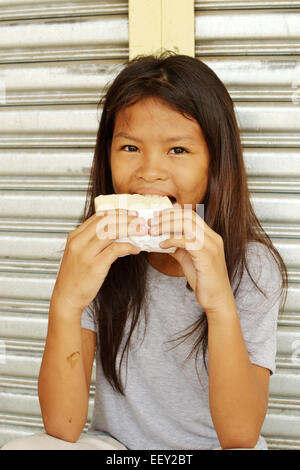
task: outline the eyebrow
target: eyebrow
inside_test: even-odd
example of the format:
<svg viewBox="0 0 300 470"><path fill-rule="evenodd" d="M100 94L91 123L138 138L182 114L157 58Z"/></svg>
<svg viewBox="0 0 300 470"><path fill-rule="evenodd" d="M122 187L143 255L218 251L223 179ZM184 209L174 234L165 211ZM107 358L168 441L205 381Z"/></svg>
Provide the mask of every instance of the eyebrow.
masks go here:
<svg viewBox="0 0 300 470"><path fill-rule="evenodd" d="M196 141L196 139L194 137L190 136L173 136L175 137L171 137L164 139L165 142L180 141L184 141L182 140L188 141L186 140L192 141ZM136 137L130 136L130 135L123 132L119 132L119 133L115 135L115 138L122 137L129 139L134 140L138 142L142 142L142 140Z"/></svg>

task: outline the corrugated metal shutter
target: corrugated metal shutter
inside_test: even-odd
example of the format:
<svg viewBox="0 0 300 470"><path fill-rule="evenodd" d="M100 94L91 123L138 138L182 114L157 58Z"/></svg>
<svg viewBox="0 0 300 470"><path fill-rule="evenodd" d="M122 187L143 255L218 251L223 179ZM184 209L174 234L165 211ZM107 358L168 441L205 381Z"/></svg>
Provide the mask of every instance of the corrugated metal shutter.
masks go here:
<svg viewBox="0 0 300 470"><path fill-rule="evenodd" d="M242 137L250 191L254 208L264 228L281 254L288 267L290 279L287 301L284 314L280 316L278 330L277 371L271 378L269 408L263 428L263 433L270 449L300 449L300 286L300 132L300 1L207 1L195 1L195 28L196 40L195 55L212 68L226 85L234 102Z"/></svg>
<svg viewBox="0 0 300 470"><path fill-rule="evenodd" d="M123 0L89 1L40 1L35 4L28 0L0 0L0 196L0 443L0 447L10 439L40 431L43 427L37 393L37 380L46 337L49 302L57 274L60 260L68 232L73 229L83 208L97 130L100 116L97 107L104 85L113 78L128 56L128 2ZM93 372L88 423L91 418L95 376Z"/></svg>

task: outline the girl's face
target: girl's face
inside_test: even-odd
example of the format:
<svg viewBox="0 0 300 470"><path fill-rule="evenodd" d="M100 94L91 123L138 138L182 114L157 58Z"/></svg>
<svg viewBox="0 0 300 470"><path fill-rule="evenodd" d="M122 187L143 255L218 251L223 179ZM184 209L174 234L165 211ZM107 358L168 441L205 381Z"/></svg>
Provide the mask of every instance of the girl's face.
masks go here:
<svg viewBox="0 0 300 470"><path fill-rule="evenodd" d="M115 193L132 193L146 194L148 189L157 195L161 190L164 194L174 196L183 209L185 204L192 204L192 209L196 211L196 204L201 202L205 194L208 182L209 154L205 140L198 122L186 118L159 99L150 96L132 105L127 107L126 114L128 125L125 120L123 110L119 111L116 116L113 137L111 147L111 162L112 182Z"/></svg>

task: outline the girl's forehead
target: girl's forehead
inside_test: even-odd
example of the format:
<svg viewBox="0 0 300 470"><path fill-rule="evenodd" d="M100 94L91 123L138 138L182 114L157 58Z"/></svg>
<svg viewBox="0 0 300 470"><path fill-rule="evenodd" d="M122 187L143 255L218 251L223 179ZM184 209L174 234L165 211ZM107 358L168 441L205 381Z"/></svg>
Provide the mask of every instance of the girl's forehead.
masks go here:
<svg viewBox="0 0 300 470"><path fill-rule="evenodd" d="M199 122L186 112L174 108L160 100L143 99L131 105L127 105L126 108L122 108L117 111L115 118L115 129L122 130L129 129L130 127L138 129L150 124L151 125L162 126L166 128L177 126L181 128L183 127L190 132L199 133Z"/></svg>
<svg viewBox="0 0 300 470"><path fill-rule="evenodd" d="M117 111L116 115L118 116L133 115L141 113L145 114L158 113L170 115L171 114L175 115L177 114L181 115L182 111L178 110L175 105L163 100L163 99L155 97L145 97L136 101L130 102L125 105Z"/></svg>

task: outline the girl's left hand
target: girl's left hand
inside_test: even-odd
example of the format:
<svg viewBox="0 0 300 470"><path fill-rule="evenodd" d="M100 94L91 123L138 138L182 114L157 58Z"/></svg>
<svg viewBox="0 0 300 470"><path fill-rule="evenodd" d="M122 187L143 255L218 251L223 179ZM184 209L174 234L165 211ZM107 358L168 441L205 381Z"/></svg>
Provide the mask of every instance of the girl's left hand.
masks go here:
<svg viewBox="0 0 300 470"><path fill-rule="evenodd" d="M230 298L231 302L234 298L228 275L225 257L223 241L222 237L211 229L197 213L191 209L187 210L182 209L178 203L175 203L172 209L166 209L159 212L157 216L151 219L151 229L155 225L157 229L153 236L168 233L172 237L160 243L161 248L177 247L176 253L167 253L179 262L188 281L195 294L198 301L201 306L207 314L218 311L224 306L224 302ZM180 238L175 238L177 233Z"/></svg>

